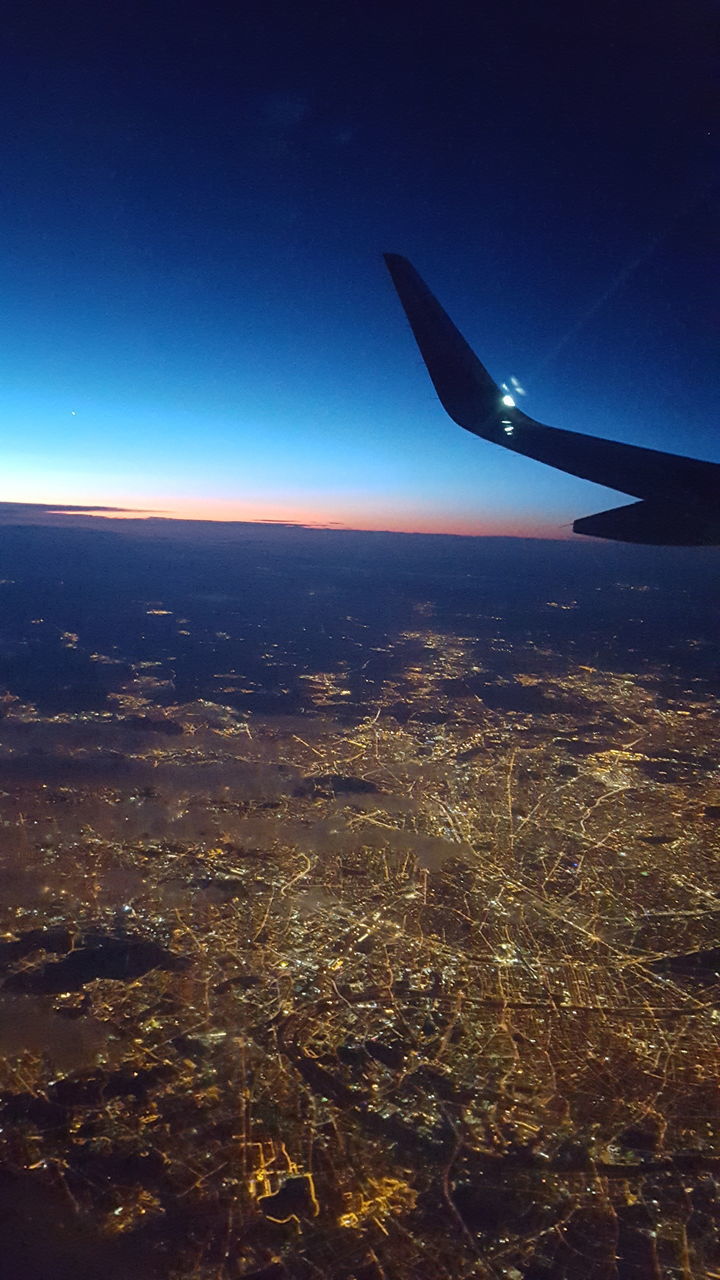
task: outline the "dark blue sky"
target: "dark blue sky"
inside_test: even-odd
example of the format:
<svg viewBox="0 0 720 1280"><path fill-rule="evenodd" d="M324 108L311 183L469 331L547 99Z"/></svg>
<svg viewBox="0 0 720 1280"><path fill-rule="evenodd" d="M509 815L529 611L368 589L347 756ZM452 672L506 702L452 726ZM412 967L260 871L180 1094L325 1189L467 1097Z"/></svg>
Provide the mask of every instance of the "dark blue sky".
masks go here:
<svg viewBox="0 0 720 1280"><path fill-rule="evenodd" d="M7 443L4 499L131 504L187 513L317 520L387 528L550 529L608 504L608 494L476 441L444 418L380 261L385 248L410 256L500 381L514 373L528 389L527 412L558 425L720 460L715 432L718 314L712 266L717 259L717 109L711 4L568 3L386 4L69 4L52 7L26 2L6 7L2 77L2 227L5 333L0 361L0 399Z"/></svg>

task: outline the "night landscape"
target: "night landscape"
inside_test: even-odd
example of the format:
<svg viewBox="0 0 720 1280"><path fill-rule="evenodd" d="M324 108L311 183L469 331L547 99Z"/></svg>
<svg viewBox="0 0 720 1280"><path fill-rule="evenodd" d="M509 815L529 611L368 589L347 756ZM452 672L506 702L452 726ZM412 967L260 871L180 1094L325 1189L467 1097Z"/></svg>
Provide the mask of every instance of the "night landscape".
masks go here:
<svg viewBox="0 0 720 1280"><path fill-rule="evenodd" d="M623 1276L710 1274L717 1263L718 1084L716 1080L719 900L713 887L720 832L716 635L715 554L504 539L417 537L259 526L179 526L153 533L142 523L109 521L104 529L4 526L0 564L4 609L0 777L3 836L2 1132L4 1213L32 1203L28 1232L11 1243L6 1275L139 1274L301 1276L587 1275L612 1275L620 1252Z"/></svg>
<svg viewBox="0 0 720 1280"><path fill-rule="evenodd" d="M573 536L571 525L628 499L561 468L569 431L709 462L695 494L680 463L652 497L651 526L700 543L715 538L717 303L708 263L717 238L710 6L447 4L192 5L10 5L0 79L5 334L0 369L0 1280L699 1280L720 1276L720 553L716 546L645 546ZM491 431L464 432L442 412L383 263L420 298L403 254L427 276L505 394ZM520 455L538 422L553 424L551 467Z"/></svg>

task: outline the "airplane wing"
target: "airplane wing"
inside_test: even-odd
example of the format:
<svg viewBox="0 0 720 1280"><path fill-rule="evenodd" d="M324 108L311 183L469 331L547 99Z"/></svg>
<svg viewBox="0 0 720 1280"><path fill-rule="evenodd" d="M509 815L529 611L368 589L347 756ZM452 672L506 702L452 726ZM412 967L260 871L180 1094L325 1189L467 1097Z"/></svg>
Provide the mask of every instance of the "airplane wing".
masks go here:
<svg viewBox="0 0 720 1280"><path fill-rule="evenodd" d="M503 391L495 382L408 260L399 255L385 254L386 263L440 401L454 422L476 435L565 472L641 499L636 503L575 521L575 532L628 541L683 545L720 544L720 464L704 461L543 425L519 410L512 395Z"/></svg>

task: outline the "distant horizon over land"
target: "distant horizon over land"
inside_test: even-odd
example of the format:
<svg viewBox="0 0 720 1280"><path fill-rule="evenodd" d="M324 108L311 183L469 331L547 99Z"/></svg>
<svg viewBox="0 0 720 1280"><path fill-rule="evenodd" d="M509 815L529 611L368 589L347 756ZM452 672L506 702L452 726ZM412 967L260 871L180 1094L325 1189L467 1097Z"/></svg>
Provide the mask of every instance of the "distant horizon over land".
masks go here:
<svg viewBox="0 0 720 1280"><path fill-rule="evenodd" d="M425 527L402 527L390 517L385 521L381 518L374 524L325 519L250 516L212 515L202 511L189 513L153 508L92 504L0 501L0 524L60 525L89 527L98 521L132 523L143 528L193 525L254 527L259 526L364 533L396 533L411 536L451 536L477 538L514 538L559 541L574 540L569 525L556 526L551 523L525 520L509 528L506 523L484 528L480 516L475 526L468 520L446 521L436 527L426 520L419 520Z"/></svg>
<svg viewBox="0 0 720 1280"><path fill-rule="evenodd" d="M574 534L569 524L556 530L550 527L481 530L420 528L404 529L381 524L371 527L331 522L272 519L227 519L165 514L132 508L55 503L0 502L0 526L91 530L147 536L153 534L211 537L224 537L233 533L241 537L252 532L319 533L411 539L457 539L472 542L515 543L522 542L545 543L569 547L602 548L605 554L627 556L636 553L653 561L655 556L697 560L701 552L710 557L719 549L712 547L657 546L628 543Z"/></svg>

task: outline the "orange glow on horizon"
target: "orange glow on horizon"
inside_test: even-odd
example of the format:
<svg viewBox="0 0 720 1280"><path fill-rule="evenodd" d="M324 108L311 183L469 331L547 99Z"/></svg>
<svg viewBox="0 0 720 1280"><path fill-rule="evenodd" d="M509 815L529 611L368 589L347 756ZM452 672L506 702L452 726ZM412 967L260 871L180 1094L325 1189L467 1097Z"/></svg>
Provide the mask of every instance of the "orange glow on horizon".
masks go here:
<svg viewBox="0 0 720 1280"><path fill-rule="evenodd" d="M345 530L473 536L519 537L564 540L571 536L568 514L561 508L550 511L513 507L507 498L493 507L490 495L475 508L466 502L453 512L451 505L405 496L358 492L334 496L325 492L267 491L229 497L188 496L169 493L128 493L124 487L103 486L104 493L86 481L62 484L63 497L48 492L44 480L37 476L32 483L7 484L0 503L0 522L55 522L69 517L142 522L152 528L161 522L188 521L219 523L265 523Z"/></svg>
<svg viewBox="0 0 720 1280"><path fill-rule="evenodd" d="M174 501L165 499L135 507L131 500L121 504L116 499L112 506L123 507L115 511L89 507L83 512L71 512L60 503L52 504L55 512L116 520L172 520L220 523L273 523L342 530L455 535L565 539L570 535L567 528L534 513L521 517L502 514L488 518L465 513L455 516L440 512L400 509L391 514L382 505L336 510L275 504L259 505L234 501L188 500Z"/></svg>

